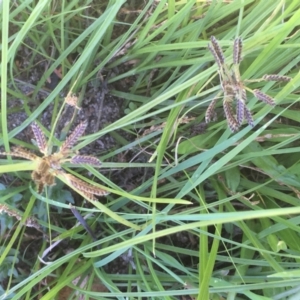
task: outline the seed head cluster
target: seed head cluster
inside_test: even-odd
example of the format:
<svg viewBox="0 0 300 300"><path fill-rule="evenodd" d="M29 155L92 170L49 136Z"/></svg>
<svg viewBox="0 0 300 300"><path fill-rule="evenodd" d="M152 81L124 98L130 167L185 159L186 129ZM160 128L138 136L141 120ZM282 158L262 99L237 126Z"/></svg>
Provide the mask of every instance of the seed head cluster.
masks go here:
<svg viewBox="0 0 300 300"><path fill-rule="evenodd" d="M237 132L245 119L252 128L254 124L252 115L246 104L247 100L246 88L240 74L239 67L242 60L242 50L243 46L242 39L239 37L234 40L233 47L233 65L226 64L223 51L217 39L212 35L208 48L218 66L218 71L220 76L221 92L224 94L223 99L223 108L228 125L232 132ZM260 89L256 89L251 92L256 98L271 106L275 106L275 100L270 96L264 93ZM269 75L265 75L260 79L254 81L268 81L287 82L291 80L291 77L274 74ZM215 115L215 109L217 102L217 96L209 105L206 111L205 118L207 123L211 121Z"/></svg>

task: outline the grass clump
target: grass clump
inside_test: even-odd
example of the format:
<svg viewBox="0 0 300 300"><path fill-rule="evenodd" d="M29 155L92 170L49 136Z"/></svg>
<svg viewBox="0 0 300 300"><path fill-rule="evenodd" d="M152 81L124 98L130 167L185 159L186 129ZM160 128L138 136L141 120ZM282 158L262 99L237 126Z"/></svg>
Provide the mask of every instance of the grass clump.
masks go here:
<svg viewBox="0 0 300 300"><path fill-rule="evenodd" d="M1 86L1 151L11 155L0 157L1 188L0 299L83 299L143 299L178 299L189 296L193 299L287 299L298 294L299 228L299 147L298 92L300 81L298 69L300 53L298 30L300 13L298 1L150 1L146 3L133 1L73 1L67 2L16 1L10 6L8 0L2 3ZM105 190L107 195L98 201L91 199L95 187ZM220 119L208 124L214 117L213 111L225 111L226 121ZM220 90L225 93L221 109L216 99ZM52 146L60 149L56 152L48 151ZM36 227L29 227L30 220L35 222ZM206 48L211 36L209 47L214 56ZM43 157L35 154L39 149ZM242 127L244 118L248 124Z"/></svg>

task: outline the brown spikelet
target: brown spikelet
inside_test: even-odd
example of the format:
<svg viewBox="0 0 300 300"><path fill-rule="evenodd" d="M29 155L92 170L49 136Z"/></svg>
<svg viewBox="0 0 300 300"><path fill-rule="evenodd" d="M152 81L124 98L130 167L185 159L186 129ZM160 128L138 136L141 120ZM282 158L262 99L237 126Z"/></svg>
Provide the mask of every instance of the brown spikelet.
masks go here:
<svg viewBox="0 0 300 300"><path fill-rule="evenodd" d="M46 155L47 153L47 143L44 135L42 131L36 122L33 122L31 125L32 130L34 134L37 143L38 149L39 147L40 152Z"/></svg>
<svg viewBox="0 0 300 300"><path fill-rule="evenodd" d="M38 165L36 171L41 174L43 175L47 173L49 171L50 167L50 165L48 161L44 159L42 159Z"/></svg>
<svg viewBox="0 0 300 300"><path fill-rule="evenodd" d="M93 194L82 191L81 191L83 195L84 195L86 199L93 201L97 201L98 200Z"/></svg>
<svg viewBox="0 0 300 300"><path fill-rule="evenodd" d="M247 100L247 96L246 91L244 88L241 90L242 99L245 101Z"/></svg>
<svg viewBox="0 0 300 300"><path fill-rule="evenodd" d="M239 64L241 61L242 45L242 39L239 37L234 40L233 53L233 63L235 64Z"/></svg>
<svg viewBox="0 0 300 300"><path fill-rule="evenodd" d="M288 82L293 78L286 76L274 74L269 74L271 75L264 75L263 78L265 81L271 81L284 82Z"/></svg>
<svg viewBox="0 0 300 300"><path fill-rule="evenodd" d="M248 124L252 127L254 127L254 123L252 115L250 111L245 104L244 109L244 113L245 119L246 119Z"/></svg>
<svg viewBox="0 0 300 300"><path fill-rule="evenodd" d="M243 124L244 116L244 108L245 104L243 100L241 99L237 99L236 106L236 117L238 125L241 126L242 122Z"/></svg>
<svg viewBox="0 0 300 300"><path fill-rule="evenodd" d="M22 158L30 160L35 160L39 157L33 153L29 151L28 150L18 146L12 148L12 152L10 153L6 153L6 155L11 155L13 156Z"/></svg>
<svg viewBox="0 0 300 300"><path fill-rule="evenodd" d="M210 38L213 49L214 49L217 56L219 60L221 65L224 65L225 61L225 59L223 51L220 46L218 41L214 36L210 36L212 37Z"/></svg>
<svg viewBox="0 0 300 300"><path fill-rule="evenodd" d="M239 125L237 121L234 116L232 107L232 103L231 99L225 98L223 102L223 106L224 110L228 125L232 132L234 132L238 131L239 127Z"/></svg>
<svg viewBox="0 0 300 300"><path fill-rule="evenodd" d="M213 118L214 114L214 110L218 99L216 98L212 100L207 109L205 115L205 119L206 123L209 123Z"/></svg>
<svg viewBox="0 0 300 300"><path fill-rule="evenodd" d="M36 171L33 171L31 174L31 176L32 180L36 183L40 182L42 178L42 175Z"/></svg>
<svg viewBox="0 0 300 300"><path fill-rule="evenodd" d="M55 178L51 173L47 173L43 178L43 181L45 185L50 186L56 185L55 184Z"/></svg>
<svg viewBox="0 0 300 300"><path fill-rule="evenodd" d="M230 98L234 96L236 94L236 90L234 86L233 86L227 82L225 82L222 87L224 92L224 94L226 97L230 97Z"/></svg>
<svg viewBox="0 0 300 300"><path fill-rule="evenodd" d="M275 102L273 98L268 95L257 89L256 89L254 90L253 91L253 92L256 98L270 105L275 106L276 103Z"/></svg>
<svg viewBox="0 0 300 300"><path fill-rule="evenodd" d="M16 211L13 210L8 207L7 205L3 204L1 205L0 206L0 214L3 213L5 213L10 216L15 218L20 221L22 219L22 215ZM40 227L36 220L32 217L28 217L25 221L25 223L24 223L27 227L31 227L40 228Z"/></svg>
<svg viewBox="0 0 300 300"><path fill-rule="evenodd" d="M43 191L44 187L44 183L40 182L38 182L37 185L37 193L41 194Z"/></svg>
<svg viewBox="0 0 300 300"><path fill-rule="evenodd" d="M65 174L65 176L71 185L80 191L88 194L92 194L100 196L104 196L108 194L109 194L109 192L92 185L89 184L85 182L70 174Z"/></svg>
<svg viewBox="0 0 300 300"><path fill-rule="evenodd" d="M71 158L70 162L74 164L86 164L99 167L101 164L100 160L95 157L91 156L80 155L76 155Z"/></svg>
<svg viewBox="0 0 300 300"><path fill-rule="evenodd" d="M74 130L65 141L62 145L60 149L60 152L64 152L71 148L78 140L83 134L88 124L87 121L83 121L85 122L81 122L79 125L78 124Z"/></svg>
<svg viewBox="0 0 300 300"><path fill-rule="evenodd" d="M214 57L215 61L218 65L219 69L222 69L222 63L219 58L213 47L212 47L209 43L208 48Z"/></svg>

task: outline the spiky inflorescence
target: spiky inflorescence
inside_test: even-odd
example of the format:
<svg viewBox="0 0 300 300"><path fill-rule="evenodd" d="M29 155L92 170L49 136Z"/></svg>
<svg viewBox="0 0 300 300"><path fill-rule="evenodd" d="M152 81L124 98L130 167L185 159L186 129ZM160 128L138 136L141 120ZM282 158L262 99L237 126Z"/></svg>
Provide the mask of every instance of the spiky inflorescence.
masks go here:
<svg viewBox="0 0 300 300"><path fill-rule="evenodd" d="M253 91L253 92L256 98L270 105L275 106L276 103L275 102L273 98L268 95L257 89L256 89L254 90Z"/></svg>
<svg viewBox="0 0 300 300"><path fill-rule="evenodd" d="M21 221L22 217L22 215L15 211L11 209L6 205L4 204L0 204L0 215L1 213L5 213L8 215L12 217L14 217L18 220ZM36 220L32 217L28 217L24 222L24 224L28 227L34 227L38 229L40 228L40 227Z"/></svg>
<svg viewBox="0 0 300 300"><path fill-rule="evenodd" d="M227 82L225 82L222 84L222 88L224 92L225 97L229 97L231 98L235 96L236 92L236 90L234 86L231 86L233 85Z"/></svg>
<svg viewBox="0 0 300 300"><path fill-rule="evenodd" d="M205 119L206 123L209 123L212 119L214 115L214 110L218 99L216 98L212 100L207 109L205 115Z"/></svg>
<svg viewBox="0 0 300 300"><path fill-rule="evenodd" d="M212 46L215 51L216 54L219 59L221 65L224 65L225 61L225 59L223 51L220 46L218 41L214 36L210 36L212 37L210 38Z"/></svg>
<svg viewBox="0 0 300 300"><path fill-rule="evenodd" d="M37 193L41 194L42 193L44 188L44 184L42 182L38 182L37 185Z"/></svg>
<svg viewBox="0 0 300 300"><path fill-rule="evenodd" d="M274 74L269 74L271 75L264 75L263 78L265 81L271 81L284 82L288 82L293 78L286 76Z"/></svg>
<svg viewBox="0 0 300 300"><path fill-rule="evenodd" d="M78 190L85 193L86 194L91 194L100 196L104 196L108 194L109 194L109 192L100 188L97 187L89 184L85 182L70 174L64 174L64 175L71 185L77 189Z"/></svg>
<svg viewBox="0 0 300 300"><path fill-rule="evenodd" d="M95 157L82 155L76 155L71 158L70 162L74 164L86 164L99 167L101 164L100 160Z"/></svg>
<svg viewBox="0 0 300 300"><path fill-rule="evenodd" d="M245 104L243 100L244 99L236 99L236 116L238 125L241 126L242 123L244 119L244 108Z"/></svg>
<svg viewBox="0 0 300 300"><path fill-rule="evenodd" d="M81 191L81 192L84 196L85 198L90 200L93 201L97 201L98 199L92 194L87 192Z"/></svg>
<svg viewBox="0 0 300 300"><path fill-rule="evenodd" d="M221 62L219 57L213 47L209 44L208 43L208 48L214 57L215 60L218 65L219 69L222 69L223 65L222 67L222 62Z"/></svg>
<svg viewBox="0 0 300 300"><path fill-rule="evenodd" d="M235 64L239 64L241 61L242 45L242 39L239 37L234 40L233 53L233 63Z"/></svg>
<svg viewBox="0 0 300 300"><path fill-rule="evenodd" d="M32 130L34 134L37 143L38 149L39 147L40 152L46 155L47 155L47 143L44 135L42 131L36 122L33 122L31 125Z"/></svg>
<svg viewBox="0 0 300 300"><path fill-rule="evenodd" d="M82 122L78 125L76 127L72 133L70 135L65 141L60 148L60 152L62 153L65 152L71 148L78 140L83 134L88 124L87 121L83 121L85 122Z"/></svg>
<svg viewBox="0 0 300 300"><path fill-rule="evenodd" d="M39 157L33 153L32 153L26 149L25 149L21 147L17 146L12 148L12 152L10 153L6 153L7 155L11 155L13 156L22 158L30 160L35 160Z"/></svg>
<svg viewBox="0 0 300 300"><path fill-rule="evenodd" d="M239 127L239 125L237 121L234 116L232 106L232 100L227 98L225 98L223 102L223 106L224 110L228 125L232 132L234 132L238 131Z"/></svg>
<svg viewBox="0 0 300 300"><path fill-rule="evenodd" d="M254 121L252 115L250 111L245 104L244 109L244 114L245 118L250 126L253 127L254 127Z"/></svg>

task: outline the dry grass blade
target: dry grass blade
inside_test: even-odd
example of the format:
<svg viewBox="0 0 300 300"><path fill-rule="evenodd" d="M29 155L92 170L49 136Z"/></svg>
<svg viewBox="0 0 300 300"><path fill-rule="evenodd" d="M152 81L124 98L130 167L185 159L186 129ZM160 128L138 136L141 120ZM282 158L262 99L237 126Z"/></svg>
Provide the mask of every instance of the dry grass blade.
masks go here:
<svg viewBox="0 0 300 300"><path fill-rule="evenodd" d="M78 140L83 134L88 124L87 121L83 121L85 122L82 122L78 125L76 127L69 137L66 140L62 145L60 149L60 152L64 152L71 148Z"/></svg>
<svg viewBox="0 0 300 300"><path fill-rule="evenodd" d="M286 76L274 74L269 74L271 75L264 75L263 78L265 81L271 81L284 82L288 82L293 78Z"/></svg>
<svg viewBox="0 0 300 300"><path fill-rule="evenodd" d="M218 100L217 98L216 98L212 100L207 109L205 115L205 119L206 123L209 123L214 117L215 111L215 107Z"/></svg>
<svg viewBox="0 0 300 300"><path fill-rule="evenodd" d="M241 61L242 45L242 39L239 37L234 40L233 53L233 63L235 64L239 64Z"/></svg>
<svg viewBox="0 0 300 300"><path fill-rule="evenodd" d="M74 164L88 164L93 166L97 166L97 167L101 166L101 164L100 160L95 157L82 155L76 155L71 158L70 162Z"/></svg>
<svg viewBox="0 0 300 300"><path fill-rule="evenodd" d="M47 153L47 143L44 135L42 131L36 122L33 122L31 125L32 130L34 134L37 143L38 149L39 147L40 152L46 155Z"/></svg>
<svg viewBox="0 0 300 300"><path fill-rule="evenodd" d="M256 89L254 90L253 91L253 92L256 98L272 106L276 106L274 105L276 104L273 98L268 95L257 89Z"/></svg>
<svg viewBox="0 0 300 300"><path fill-rule="evenodd" d="M87 183L70 174L64 174L64 175L71 185L77 189L78 190L86 194L98 195L99 196L104 196L108 194L109 194L109 192L94 186Z"/></svg>
<svg viewBox="0 0 300 300"><path fill-rule="evenodd" d="M223 106L224 110L228 125L232 132L234 132L238 131L239 127L239 125L233 113L232 104L232 99L228 98L225 98L223 102Z"/></svg>

